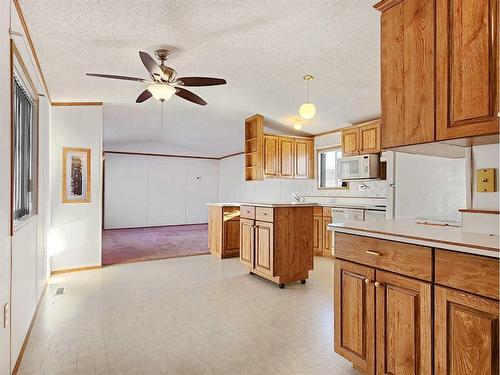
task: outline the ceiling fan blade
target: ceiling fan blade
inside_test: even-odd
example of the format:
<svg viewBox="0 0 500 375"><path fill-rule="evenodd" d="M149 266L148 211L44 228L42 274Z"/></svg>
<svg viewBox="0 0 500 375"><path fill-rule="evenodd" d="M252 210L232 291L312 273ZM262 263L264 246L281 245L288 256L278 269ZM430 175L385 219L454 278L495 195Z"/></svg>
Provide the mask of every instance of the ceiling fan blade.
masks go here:
<svg viewBox="0 0 500 375"><path fill-rule="evenodd" d="M182 88L177 87L176 90L177 90L176 95L182 98L192 102L203 106L207 104L204 100L192 92Z"/></svg>
<svg viewBox="0 0 500 375"><path fill-rule="evenodd" d="M177 82L181 82L183 86L206 86L221 85L226 84L226 80L225 79L206 77L182 77L177 79Z"/></svg>
<svg viewBox="0 0 500 375"><path fill-rule="evenodd" d="M103 78L107 78L124 80L135 81L139 82L143 82L147 83L148 81L142 78L133 77L116 75L102 74L86 73L87 76L98 77Z"/></svg>
<svg viewBox="0 0 500 375"><path fill-rule="evenodd" d="M139 53L141 60L146 68L155 80L159 81L161 80L166 81L166 79L163 72L159 66L151 56L145 52L141 51L139 51Z"/></svg>
<svg viewBox="0 0 500 375"><path fill-rule="evenodd" d="M152 96L151 92L146 89L140 94L136 100L136 103L141 103L147 100Z"/></svg>

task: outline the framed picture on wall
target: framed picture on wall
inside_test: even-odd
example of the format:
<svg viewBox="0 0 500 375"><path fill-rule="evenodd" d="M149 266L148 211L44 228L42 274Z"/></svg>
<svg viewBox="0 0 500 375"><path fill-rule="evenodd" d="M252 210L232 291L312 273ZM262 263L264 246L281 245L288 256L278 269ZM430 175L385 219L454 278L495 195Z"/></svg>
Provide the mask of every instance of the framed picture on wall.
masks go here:
<svg viewBox="0 0 500 375"><path fill-rule="evenodd" d="M71 148L63 147L62 170L62 199L63 203L89 203L91 200L91 150L84 148Z"/></svg>

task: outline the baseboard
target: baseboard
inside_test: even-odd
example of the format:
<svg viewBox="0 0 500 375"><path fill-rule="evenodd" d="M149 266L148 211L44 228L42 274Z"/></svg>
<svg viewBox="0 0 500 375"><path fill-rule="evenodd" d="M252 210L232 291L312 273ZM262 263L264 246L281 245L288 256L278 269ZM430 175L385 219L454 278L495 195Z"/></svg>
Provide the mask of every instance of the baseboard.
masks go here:
<svg viewBox="0 0 500 375"><path fill-rule="evenodd" d="M55 270L51 271L51 275L76 272L83 271L98 269L102 268L102 265L94 265L96 266L91 266L74 268Z"/></svg>
<svg viewBox="0 0 500 375"><path fill-rule="evenodd" d="M46 279L44 288L42 293L38 301L35 312L33 316L27 332L22 345L17 359L14 367L12 371L12 375L16 375L17 373L22 359L26 348L26 346L30 337L33 326L38 314L40 306L42 301L45 296L48 284L48 279L47 281ZM11 316L11 320L12 322L12 318Z"/></svg>
<svg viewBox="0 0 500 375"><path fill-rule="evenodd" d="M208 221L203 223L199 223L181 224L161 225L141 226L133 227L129 227L109 228L105 228L102 230L107 231L118 230L139 229L157 228L168 227L174 227L187 226L208 225Z"/></svg>

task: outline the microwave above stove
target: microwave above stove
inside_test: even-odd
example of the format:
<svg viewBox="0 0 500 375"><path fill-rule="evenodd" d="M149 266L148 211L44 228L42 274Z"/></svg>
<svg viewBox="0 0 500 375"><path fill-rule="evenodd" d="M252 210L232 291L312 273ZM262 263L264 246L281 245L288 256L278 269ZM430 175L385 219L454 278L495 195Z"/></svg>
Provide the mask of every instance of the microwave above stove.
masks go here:
<svg viewBox="0 0 500 375"><path fill-rule="evenodd" d="M340 179L348 181L350 180L354 180L375 179L380 177L380 154L366 154L340 158L338 161L338 170Z"/></svg>

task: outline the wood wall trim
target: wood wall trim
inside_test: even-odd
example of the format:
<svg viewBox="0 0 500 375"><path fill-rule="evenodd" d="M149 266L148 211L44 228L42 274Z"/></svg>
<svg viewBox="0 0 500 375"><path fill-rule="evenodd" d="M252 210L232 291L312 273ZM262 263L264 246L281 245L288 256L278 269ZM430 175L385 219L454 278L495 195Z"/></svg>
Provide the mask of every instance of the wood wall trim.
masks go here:
<svg viewBox="0 0 500 375"><path fill-rule="evenodd" d="M358 122L332 130L319 133L313 135L312 138L316 139L314 138L320 137L326 135L332 134L343 131L348 129L366 125L368 125L375 122L380 122L382 118L378 117L369 120Z"/></svg>
<svg viewBox="0 0 500 375"><path fill-rule="evenodd" d="M104 150L103 155L107 153L110 154L134 155L139 156L146 156L163 157L178 158L199 159L216 160L220 160L235 156L241 155L245 153L244 151L223 156L219 157L213 156L198 156L192 155L172 154L154 153L136 152L126 151L122 151Z"/></svg>
<svg viewBox="0 0 500 375"><path fill-rule="evenodd" d="M204 222L202 223L182 224L161 225L142 226L134 227L130 227L110 228L105 228L104 231L126 230L141 229L156 228L173 227L180 226L178 227L204 225L208 225L208 222ZM238 207L240 206L236 206L234 207Z"/></svg>
<svg viewBox="0 0 500 375"><path fill-rule="evenodd" d="M90 102L51 102L51 105L54 106L102 106L103 104L103 102L92 102L88 101Z"/></svg>
<svg viewBox="0 0 500 375"><path fill-rule="evenodd" d="M51 275L55 275L59 274L76 272L83 271L99 269L103 268L102 267L102 265L97 265L93 266L81 267L65 269L55 270L51 271Z"/></svg>
<svg viewBox="0 0 500 375"><path fill-rule="evenodd" d="M20 364L22 360L25 350L31 334L33 326L35 322L39 312L41 303L46 294L48 283L47 279L45 282L44 288L40 297L37 304L36 309L33 316L27 332L22 345L14 367L12 371L12 375L16 375L19 369ZM12 308L10 314L11 316L9 325L11 326L12 318Z"/></svg>
<svg viewBox="0 0 500 375"><path fill-rule="evenodd" d="M15 6L21 22L22 26L32 54L39 74L46 94L49 101L51 101L49 92L43 72L41 68L39 60L35 50L34 46L29 30L18 0L13 0Z"/></svg>
<svg viewBox="0 0 500 375"><path fill-rule="evenodd" d="M383 12L398 4L404 0L383 0L381 1L380 1L373 6L375 9L381 12Z"/></svg>
<svg viewBox="0 0 500 375"><path fill-rule="evenodd" d="M498 210L490 210L472 209L459 209L459 212L465 213L469 213L488 214L494 214L499 215L500 213L500 211Z"/></svg>

